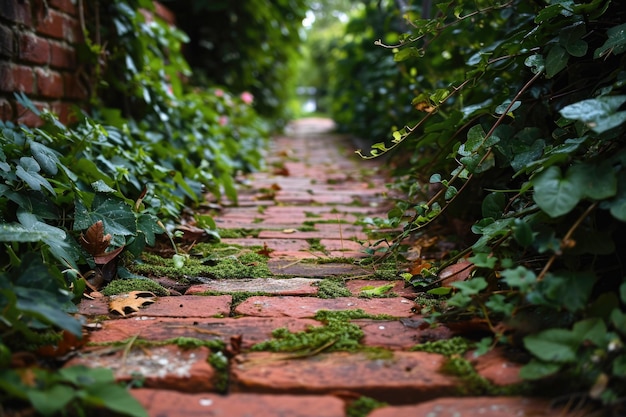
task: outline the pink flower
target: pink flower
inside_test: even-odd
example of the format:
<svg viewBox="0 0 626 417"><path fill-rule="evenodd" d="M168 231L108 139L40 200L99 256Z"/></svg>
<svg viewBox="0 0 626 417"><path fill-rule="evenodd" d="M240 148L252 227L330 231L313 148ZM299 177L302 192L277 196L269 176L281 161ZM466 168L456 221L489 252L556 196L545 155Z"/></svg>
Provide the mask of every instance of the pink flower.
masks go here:
<svg viewBox="0 0 626 417"><path fill-rule="evenodd" d="M254 100L254 96L250 93L246 91L239 96L244 103L249 105L252 104L253 100Z"/></svg>
<svg viewBox="0 0 626 417"><path fill-rule="evenodd" d="M229 120L230 119L226 116L220 116L218 120L218 122L220 126L224 126L228 124Z"/></svg>
<svg viewBox="0 0 626 417"><path fill-rule="evenodd" d="M215 96L218 97L223 97L224 95L224 91L221 89L216 89L215 92Z"/></svg>

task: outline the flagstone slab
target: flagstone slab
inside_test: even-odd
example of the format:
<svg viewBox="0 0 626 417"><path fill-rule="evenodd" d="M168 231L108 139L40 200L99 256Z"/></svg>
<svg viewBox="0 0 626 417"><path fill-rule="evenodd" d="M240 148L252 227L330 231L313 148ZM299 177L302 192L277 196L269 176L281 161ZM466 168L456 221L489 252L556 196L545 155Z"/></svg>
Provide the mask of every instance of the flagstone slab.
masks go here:
<svg viewBox="0 0 626 417"><path fill-rule="evenodd" d="M268 248L277 251L282 251L286 250L293 251L307 250L310 246L309 243L301 239L295 239L289 238L289 234L285 234L285 238L281 239L269 239L247 238L226 238L221 240L222 243L242 246L246 247L253 246L262 246L267 245Z"/></svg>
<svg viewBox="0 0 626 417"><path fill-rule="evenodd" d="M162 389L172 389L191 393L196 392L215 391L218 381L218 374L207 361L211 352L205 347L183 350L174 345L161 346L155 347L145 346L133 348L129 343L129 349L120 348L112 354L108 353L110 347L104 347L79 356L69 361L66 366L81 365L94 368L98 367L111 369L117 381L128 383L133 380L142 380L142 386L147 388L154 387Z"/></svg>
<svg viewBox="0 0 626 417"><path fill-rule="evenodd" d="M415 303L404 298L375 298L369 299L349 297L345 297L330 299L324 299L309 297L284 297L254 296L247 299L235 308L235 314L247 316L264 317L282 317L305 318L314 317L315 313L321 310L339 311L360 309L372 315L385 314L394 317L409 317L415 314L414 311Z"/></svg>
<svg viewBox="0 0 626 417"><path fill-rule="evenodd" d="M345 417L344 402L340 399L331 395L309 396L281 395L234 393L226 396L209 393L197 394L190 394L164 390L148 389L135 389L130 392L146 409L150 417L188 417L192 416L235 417Z"/></svg>
<svg viewBox="0 0 626 417"><path fill-rule="evenodd" d="M320 279L302 278L288 278L284 279L262 278L257 278L253 279L211 280L203 284L195 285L189 288L186 293L189 295L201 293L208 291L229 292L260 292L281 295L294 295L298 296L313 295L317 294L318 287L313 285L321 280Z"/></svg>
<svg viewBox="0 0 626 417"><path fill-rule="evenodd" d="M453 394L459 381L455 377L438 372L446 359L442 355L422 352L394 352L387 357L374 358L363 353L353 353L339 352L315 355L294 360L291 354L262 352L252 352L236 356L233 361L231 372L231 391L236 392L277 393L288 394L317 395L336 392L349 392L367 396L394 404L403 404L417 402Z"/></svg>
<svg viewBox="0 0 626 417"><path fill-rule="evenodd" d="M522 417L546 417L557 416L566 417L575 415L575 412L569 412L565 409L553 408L548 400L516 397L471 397L469 398L441 398L419 404L378 408L370 413L367 417L409 417L426 416L449 417L507 417L511 416Z"/></svg>
<svg viewBox="0 0 626 417"><path fill-rule="evenodd" d="M189 337L204 340L210 340L219 339L228 345L233 337L242 337L241 349L248 349L255 344L270 339L273 331L278 328L285 328L292 332L300 332L311 326L319 326L323 324L313 319L307 319L254 317L202 319L192 318L170 318L139 316L131 318L103 321L101 329L89 332L89 342L100 343L122 341L135 336L148 340L161 341L178 337Z"/></svg>

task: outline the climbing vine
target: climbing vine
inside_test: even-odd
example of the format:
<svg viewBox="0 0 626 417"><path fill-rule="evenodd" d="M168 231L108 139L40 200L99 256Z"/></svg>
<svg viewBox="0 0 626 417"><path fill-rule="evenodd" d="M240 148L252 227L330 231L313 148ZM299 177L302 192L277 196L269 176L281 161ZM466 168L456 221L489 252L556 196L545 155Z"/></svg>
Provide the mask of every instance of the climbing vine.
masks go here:
<svg viewBox="0 0 626 417"><path fill-rule="evenodd" d="M365 159L388 154L400 165L398 186L408 197L398 202L386 219L377 219L380 224L403 227L393 244L397 247L442 218L458 218L470 225L468 247L439 265L439 269L464 257L473 265L469 279L429 289L433 297L444 297L444 307L431 315L443 321L475 316L494 335L483 343L517 345L526 349L531 358L521 371L523 377L541 382L548 380L567 392L584 391L586 398L618 409L626 396L626 332L626 273L623 247L626 228L626 153L624 135L626 129L625 90L626 13L618 2L596 0L588 2L560 1L542 3L511 0L435 2L433 17L420 15L420 8L406 9L403 16L410 29L397 33L397 42L387 35L371 40L392 55L402 72L410 74L414 122L392 132L389 139L374 144L369 152L360 152ZM408 277L419 288L432 282L437 267Z"/></svg>

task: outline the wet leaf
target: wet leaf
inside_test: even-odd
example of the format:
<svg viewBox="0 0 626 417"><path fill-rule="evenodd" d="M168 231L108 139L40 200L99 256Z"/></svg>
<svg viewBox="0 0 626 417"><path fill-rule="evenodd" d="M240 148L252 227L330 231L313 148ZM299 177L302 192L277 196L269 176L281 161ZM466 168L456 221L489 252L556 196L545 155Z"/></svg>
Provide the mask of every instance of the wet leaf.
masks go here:
<svg viewBox="0 0 626 417"><path fill-rule="evenodd" d="M109 310L112 312L116 312L124 317L127 312L137 312L142 307L147 304L150 304L156 302L156 296L154 293L146 291L133 291L128 293L111 296L111 300L109 303Z"/></svg>

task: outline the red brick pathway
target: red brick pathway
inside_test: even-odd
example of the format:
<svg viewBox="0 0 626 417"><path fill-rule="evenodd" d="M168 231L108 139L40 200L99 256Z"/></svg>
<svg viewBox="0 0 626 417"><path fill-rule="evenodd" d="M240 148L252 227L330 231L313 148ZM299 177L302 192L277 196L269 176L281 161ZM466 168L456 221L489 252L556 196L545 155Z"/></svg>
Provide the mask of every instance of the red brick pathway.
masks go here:
<svg viewBox="0 0 626 417"><path fill-rule="evenodd" d="M389 404L368 414L372 417L467 416L537 416L564 415L546 400L514 397L463 397L467 382L442 371L445 356L409 350L415 344L453 336L451 329L428 326L418 312L411 289L404 288L401 278L394 282L397 298L358 298L358 294L365 285L382 285L387 281L364 281L372 277L375 268L347 262L311 263L304 259L363 258L363 248L371 243L362 227L353 225L359 217L384 215L387 202L385 180L375 164L360 162L353 152L353 145L344 138L326 133L333 125L324 119L308 119L292 124L289 135L274 138L267 160L270 168L249 178L249 187L242 189L239 205L226 208L215 219L221 229L262 229L254 238L223 239L228 243L247 246L266 244L271 251L269 265L274 276L254 279L216 280L190 287L184 296L161 297L155 303L123 318L107 313L106 300L84 300L80 312L101 322L100 328L91 332L90 343L72 363L113 368L118 378L142 386L131 391L153 417L168 417L197 415L235 417L347 417L347 406L363 395ZM372 314L386 314L385 320L364 319L352 320L364 333L361 343L367 347L387 349L353 353L320 351L307 355L249 351L253 345L271 338L272 331L283 326L293 332L324 325L313 317L318 310L352 310L357 308ZM498 387L517 383L519 366L492 352L476 359L469 356L477 372ZM316 298L319 280L343 276L354 296L328 299ZM181 337L223 341L228 348L213 352L206 346L184 349L166 341ZM265 295L252 296L233 308L232 295L206 296L197 295L208 290L220 292L261 292ZM122 349L92 344L96 343L128 340ZM313 231L299 231L305 221L320 221ZM138 339L164 343L138 345Z"/></svg>

